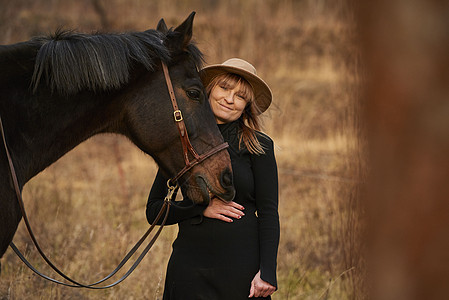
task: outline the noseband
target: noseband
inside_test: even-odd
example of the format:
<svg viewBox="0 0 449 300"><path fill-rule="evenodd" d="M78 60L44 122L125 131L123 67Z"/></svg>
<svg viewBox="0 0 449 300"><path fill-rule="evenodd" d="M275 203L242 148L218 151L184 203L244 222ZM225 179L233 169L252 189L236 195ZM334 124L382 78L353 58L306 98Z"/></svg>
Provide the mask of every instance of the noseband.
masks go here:
<svg viewBox="0 0 449 300"><path fill-rule="evenodd" d="M127 278L136 268L154 244L166 222L168 215L171 201L178 186L178 181L182 176L196 165L202 162L206 159L228 147L228 143L223 143L200 155L195 150L190 142L181 111L178 107L172 84L166 64L162 61L162 66L164 74L174 111L174 119L179 131L182 147L185 166L172 178L167 181L168 191L163 204L154 222L132 249L127 253L125 257L114 270L106 277L94 283L88 284L84 284L74 280L61 271L50 261L41 248L30 226L21 194L17 176L15 170L8 148L2 121L0 116L0 129L12 179L17 199L21 210L25 225L36 248L42 257L53 270L70 283L63 282L52 278L38 271L24 256L18 249L12 241L10 244L11 248L28 267L39 276L54 283L70 287L94 289L106 289L117 285ZM140 247L150 234L155 226L163 216L160 227L136 260L126 273L118 280L111 284L103 286L97 286L113 277L128 261ZM194 157L192 161L189 158L189 152Z"/></svg>
<svg viewBox="0 0 449 300"><path fill-rule="evenodd" d="M227 148L229 145L225 142L213 148L200 156L193 147L189 139L187 131L181 111L178 107L177 102L170 77L168 69L166 64L162 62L162 66L171 101L174 111L174 119L180 134L180 138L182 145L185 164L184 168L179 171L175 176L168 181L168 185L176 184L179 179L188 171L196 165L200 163L211 156ZM189 152L194 157L192 161L189 160Z"/></svg>

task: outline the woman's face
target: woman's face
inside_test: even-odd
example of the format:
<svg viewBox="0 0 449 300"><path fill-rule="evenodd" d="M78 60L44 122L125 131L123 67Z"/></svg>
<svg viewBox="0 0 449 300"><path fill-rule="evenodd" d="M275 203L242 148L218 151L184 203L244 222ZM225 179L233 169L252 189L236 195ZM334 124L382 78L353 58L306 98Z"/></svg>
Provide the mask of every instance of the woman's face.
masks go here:
<svg viewBox="0 0 449 300"><path fill-rule="evenodd" d="M215 116L217 123L220 124L228 123L237 120L241 116L248 102L247 97L244 92L244 90L241 83L236 82L235 80L232 80L227 83L223 81L220 82L211 90L209 98L210 105Z"/></svg>

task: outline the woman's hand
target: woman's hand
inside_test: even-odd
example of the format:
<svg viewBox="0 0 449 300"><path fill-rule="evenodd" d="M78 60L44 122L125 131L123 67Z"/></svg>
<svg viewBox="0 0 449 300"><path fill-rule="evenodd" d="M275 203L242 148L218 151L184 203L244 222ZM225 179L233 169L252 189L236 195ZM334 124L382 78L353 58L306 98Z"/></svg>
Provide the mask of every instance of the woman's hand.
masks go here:
<svg viewBox="0 0 449 300"><path fill-rule="evenodd" d="M260 276L260 269L259 271L255 276L251 283L249 298L254 297L267 297L271 295L275 292L276 288L267 282L263 281Z"/></svg>
<svg viewBox="0 0 449 300"><path fill-rule="evenodd" d="M205 217L218 219L227 222L233 222L232 218L239 219L244 216L243 212L244 208L243 206L233 201L229 202L225 202L217 198L212 198L207 208L202 212Z"/></svg>

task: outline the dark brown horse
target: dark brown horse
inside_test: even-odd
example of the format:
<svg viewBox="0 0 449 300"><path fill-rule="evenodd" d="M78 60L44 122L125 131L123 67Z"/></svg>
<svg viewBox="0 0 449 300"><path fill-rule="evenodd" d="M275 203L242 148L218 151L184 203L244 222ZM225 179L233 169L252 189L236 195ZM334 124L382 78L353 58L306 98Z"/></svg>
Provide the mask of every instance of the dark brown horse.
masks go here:
<svg viewBox="0 0 449 300"><path fill-rule="evenodd" d="M168 30L162 21L157 30L122 34L82 34L70 32L58 32L50 37L41 37L17 44L0 46L0 112L8 145L17 173L20 189L33 177L83 141L96 134L103 133L118 133L126 136L143 151L152 156L168 177L172 177L184 167L184 160L179 133L174 120L172 106L162 70L161 62L167 63L179 107L182 112L192 145L199 154L204 153L223 142L205 94L203 86L197 72L203 61L201 52L191 42L194 12L178 28ZM230 161L227 151L221 151L183 175L179 182L184 193L198 203L208 203L210 191L225 200L231 200L234 194ZM9 172L5 149L1 145L0 154L0 258L4 254L16 231L21 215Z"/></svg>

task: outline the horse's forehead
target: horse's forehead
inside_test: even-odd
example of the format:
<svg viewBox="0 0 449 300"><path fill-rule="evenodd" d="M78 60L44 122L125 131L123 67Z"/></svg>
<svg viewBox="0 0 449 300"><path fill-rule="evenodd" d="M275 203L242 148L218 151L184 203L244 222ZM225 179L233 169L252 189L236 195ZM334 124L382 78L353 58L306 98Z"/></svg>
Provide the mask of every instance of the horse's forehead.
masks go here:
<svg viewBox="0 0 449 300"><path fill-rule="evenodd" d="M173 68L174 70L175 75L183 77L185 79L199 79L199 73L197 67L194 62L194 61L190 59L186 59L179 63Z"/></svg>

